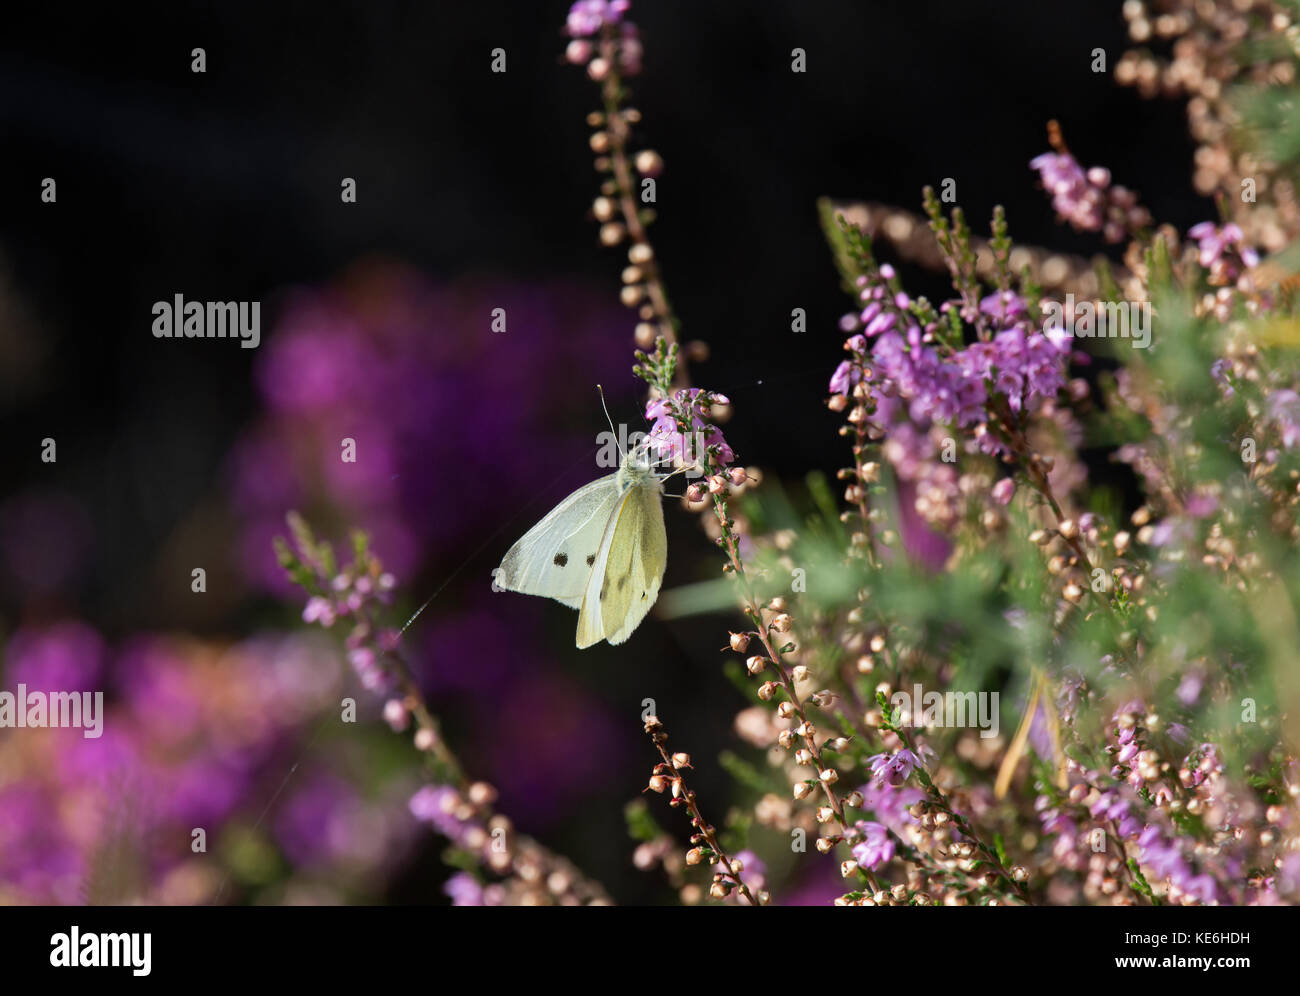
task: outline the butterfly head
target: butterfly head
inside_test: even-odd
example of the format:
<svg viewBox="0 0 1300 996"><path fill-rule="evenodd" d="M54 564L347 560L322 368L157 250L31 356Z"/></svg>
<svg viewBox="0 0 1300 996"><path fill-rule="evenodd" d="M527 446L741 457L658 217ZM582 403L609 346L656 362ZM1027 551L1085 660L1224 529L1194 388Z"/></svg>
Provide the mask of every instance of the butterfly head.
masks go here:
<svg viewBox="0 0 1300 996"><path fill-rule="evenodd" d="M621 493L631 487L642 487L660 483L663 477L654 471L659 457L649 436L643 436L637 442L624 456L617 475L617 484Z"/></svg>

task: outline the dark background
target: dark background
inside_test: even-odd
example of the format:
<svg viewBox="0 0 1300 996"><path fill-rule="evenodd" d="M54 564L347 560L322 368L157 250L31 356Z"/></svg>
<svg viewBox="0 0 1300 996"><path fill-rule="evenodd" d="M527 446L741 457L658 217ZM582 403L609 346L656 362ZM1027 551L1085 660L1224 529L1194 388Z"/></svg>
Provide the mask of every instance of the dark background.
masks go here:
<svg viewBox="0 0 1300 996"><path fill-rule="evenodd" d="M190 298L263 301L263 349L284 287L327 282L355 258L376 254L408 262L440 281L475 275L582 279L616 297L623 250L601 250L586 212L597 187L583 118L598 96L582 69L563 64L565 3L476 3L32 5L8 8L0 41L0 253L8 281L0 380L5 494L51 475L93 509L96 557L81 586L53 607L24 604L19 592L5 592L7 623L44 610L78 614L109 635L176 624L133 592L132 583L182 513L215 484L221 457L258 404L248 373L256 351L159 342L150 333L150 303L178 292ZM1190 190L1190 150L1181 103L1146 102L1089 68L1094 47L1105 48L1112 68L1127 43L1118 3L964 2L639 2L631 12L646 45L645 73L632 81L644 142L665 157L652 236L686 337L707 340L713 355L693 370L695 382L730 394L738 413L727 434L742 459L788 479L844 460L833 417L816 403L841 353L834 322L847 306L819 231L813 202L821 194L919 207L920 187L951 177L978 231L1002 202L1017 241L1091 253L1101 244L1057 225L1027 161L1046 149L1045 122L1056 117L1083 165L1102 164L1141 195L1157 219L1184 227L1212 213ZM656 667L665 685L740 705L714 664L723 626L709 619L650 645L698 648L674 655L651 650L620 668ZM654 895L626 865L626 844L616 841L590 867L626 901ZM679 715L698 757L709 757L729 735L705 708ZM639 769L619 784L593 787L607 832L617 837L621 804L641 782ZM235 636L263 609L253 603L204 627ZM60 438L57 469L39 463L41 437ZM341 177L358 179L358 204L339 203ZM669 513L673 542L704 543ZM808 309L808 334L790 334L791 308ZM43 176L58 179L57 205L39 201ZM808 73L790 73L790 49L807 49ZM472 566L476 584L512 537ZM507 49L508 73L489 72L492 48ZM908 273L913 289L939 296L943 285ZM207 74L190 72L193 47L207 49ZM630 341L632 314L609 334ZM589 390L581 371L561 390Z"/></svg>

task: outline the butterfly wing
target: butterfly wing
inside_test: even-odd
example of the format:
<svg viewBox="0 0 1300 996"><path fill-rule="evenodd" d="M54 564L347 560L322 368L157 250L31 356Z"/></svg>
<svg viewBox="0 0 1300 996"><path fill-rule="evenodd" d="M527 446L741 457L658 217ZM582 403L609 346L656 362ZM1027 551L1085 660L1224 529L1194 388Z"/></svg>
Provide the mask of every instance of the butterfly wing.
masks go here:
<svg viewBox="0 0 1300 996"><path fill-rule="evenodd" d="M627 489L605 529L599 553L582 599L576 639L577 647L584 649L605 638L612 646L626 641L657 600L666 566L667 544L658 479L652 478Z"/></svg>
<svg viewBox="0 0 1300 996"><path fill-rule="evenodd" d="M609 474L573 492L523 536L505 555L496 574L496 584L508 590L553 598L575 609L580 609L589 578L600 555L606 530L618 507L620 497L615 474Z"/></svg>

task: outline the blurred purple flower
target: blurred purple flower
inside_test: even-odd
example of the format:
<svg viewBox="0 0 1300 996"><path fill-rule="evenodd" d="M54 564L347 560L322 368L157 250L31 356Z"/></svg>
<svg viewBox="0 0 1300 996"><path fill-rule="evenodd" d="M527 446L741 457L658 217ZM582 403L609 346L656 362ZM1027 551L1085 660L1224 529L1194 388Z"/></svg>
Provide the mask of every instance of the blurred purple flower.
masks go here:
<svg viewBox="0 0 1300 996"><path fill-rule="evenodd" d="M485 906L483 886L468 872L461 871L452 875L444 885L444 891L452 900L452 906Z"/></svg>
<svg viewBox="0 0 1300 996"><path fill-rule="evenodd" d="M7 664L5 680L11 686L23 683L30 689L48 692L100 690L105 652L103 641L93 629L79 622L66 621L38 629L19 629L12 637L6 650Z"/></svg>
<svg viewBox="0 0 1300 996"><path fill-rule="evenodd" d="M893 858L895 846L886 827L876 822L858 821L856 825L865 835L865 839L852 848L852 854L860 866L875 871Z"/></svg>

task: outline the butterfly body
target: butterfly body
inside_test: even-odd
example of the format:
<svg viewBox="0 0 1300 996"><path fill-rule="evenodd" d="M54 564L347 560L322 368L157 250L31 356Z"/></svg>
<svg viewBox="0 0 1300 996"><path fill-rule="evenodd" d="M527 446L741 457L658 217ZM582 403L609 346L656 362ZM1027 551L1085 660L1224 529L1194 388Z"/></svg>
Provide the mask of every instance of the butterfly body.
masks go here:
<svg viewBox="0 0 1300 996"><path fill-rule="evenodd" d="M550 597L580 611L575 644L582 650L604 640L615 645L625 642L656 602L666 566L667 543L661 502L662 480L645 461L643 453L635 452L624 458L618 470L571 493L507 552L495 576L499 588Z"/></svg>

